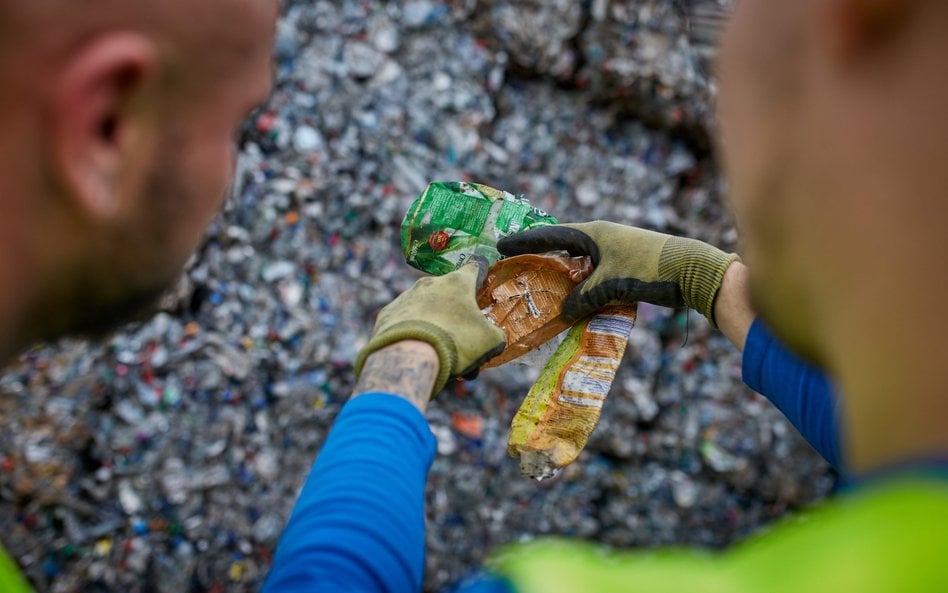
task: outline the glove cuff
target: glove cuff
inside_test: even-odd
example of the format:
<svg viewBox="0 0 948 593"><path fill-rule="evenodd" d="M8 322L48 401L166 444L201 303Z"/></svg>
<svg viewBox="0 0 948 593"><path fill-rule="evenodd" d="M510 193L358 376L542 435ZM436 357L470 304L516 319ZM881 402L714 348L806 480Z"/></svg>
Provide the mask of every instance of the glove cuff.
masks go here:
<svg viewBox="0 0 948 593"><path fill-rule="evenodd" d="M713 305L727 269L733 262L741 260L737 254L729 254L698 240L670 236L663 247L659 260L659 276L661 280L676 282L680 287L685 304L690 308L697 310L707 318L713 327L717 327L714 317Z"/></svg>
<svg viewBox="0 0 948 593"><path fill-rule="evenodd" d="M410 339L423 341L429 343L437 352L439 359L439 372L432 393L437 394L448 382L457 363L457 353L454 341L450 335L434 324L422 321L405 321L395 324L374 336L370 340L357 356L354 367L355 376L357 380L361 374L365 362L369 355L380 349L397 342Z"/></svg>

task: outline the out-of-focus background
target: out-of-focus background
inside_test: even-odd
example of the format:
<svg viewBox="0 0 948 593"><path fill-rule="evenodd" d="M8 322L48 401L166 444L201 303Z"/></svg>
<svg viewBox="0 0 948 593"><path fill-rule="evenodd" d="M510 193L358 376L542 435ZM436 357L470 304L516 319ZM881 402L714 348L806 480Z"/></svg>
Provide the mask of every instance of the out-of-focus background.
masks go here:
<svg viewBox="0 0 948 593"><path fill-rule="evenodd" d="M0 377L0 539L41 592L257 591L296 495L352 383L351 362L368 337L376 311L420 276L402 261L397 241L400 218L430 180L473 180L522 194L563 221L606 219L696 237L730 250L739 248L713 149L714 47L729 2L653 0L291 0L286 2L275 49L279 75L272 98L243 128L234 193L162 313L99 344L71 341L35 347ZM554 479L539 483L520 477L517 462L504 452L509 422L538 370L510 365L449 387L428 410L439 451L429 481L426 591L437 591L458 580L504 543L550 534L584 538L622 549L673 544L724 547L785 513L823 498L836 478L770 403L741 386L741 356L698 315L643 305L627 354L590 444L579 460Z"/></svg>

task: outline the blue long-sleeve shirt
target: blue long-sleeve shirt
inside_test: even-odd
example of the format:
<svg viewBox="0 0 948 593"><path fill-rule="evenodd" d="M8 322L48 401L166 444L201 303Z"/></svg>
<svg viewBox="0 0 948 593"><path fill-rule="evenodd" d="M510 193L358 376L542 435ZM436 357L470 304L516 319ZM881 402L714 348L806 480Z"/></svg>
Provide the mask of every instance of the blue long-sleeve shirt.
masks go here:
<svg viewBox="0 0 948 593"><path fill-rule="evenodd" d="M340 413L304 487L279 544L271 571L263 589L265 593L315 593L343 591L354 593L405 593L421 591L424 562L424 486L437 448L435 440L423 415L407 400L388 394L365 394L351 400ZM838 468L841 462L837 433L836 405L831 386L822 374L793 356L757 320L748 334L744 353L743 376L747 385L769 397L816 449ZM461 587L457 593L513 593L513 588L502 579L490 575Z"/></svg>
<svg viewBox="0 0 948 593"><path fill-rule="evenodd" d="M746 338L742 367L743 380L750 388L767 397L788 419L825 460L841 472L845 471L840 442L839 402L831 383L825 374L798 358L778 342L758 317L753 323Z"/></svg>
<svg viewBox="0 0 948 593"><path fill-rule="evenodd" d="M279 544L271 571L263 588L265 592L364 592L407 593L421 590L424 565L424 490L428 472L436 451L436 442L423 415L408 400L388 394L362 394L348 402L340 413L301 493Z"/></svg>

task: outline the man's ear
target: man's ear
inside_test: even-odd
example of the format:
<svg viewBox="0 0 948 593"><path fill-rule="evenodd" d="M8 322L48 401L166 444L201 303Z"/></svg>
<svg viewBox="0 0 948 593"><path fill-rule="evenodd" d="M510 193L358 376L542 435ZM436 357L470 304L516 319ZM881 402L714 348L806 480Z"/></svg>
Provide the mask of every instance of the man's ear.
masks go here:
<svg viewBox="0 0 948 593"><path fill-rule="evenodd" d="M917 0L829 0L822 5L828 11L825 15L834 55L833 61L842 64L858 61L883 47L901 34L917 7Z"/></svg>
<svg viewBox="0 0 948 593"><path fill-rule="evenodd" d="M68 57L53 87L51 140L58 177L76 206L93 218L109 218L118 211L121 201L121 187L130 181L122 177L132 172L128 169L142 139L146 105L150 104L146 97L158 74L158 52L154 44L142 35L126 33L111 33L97 38Z"/></svg>

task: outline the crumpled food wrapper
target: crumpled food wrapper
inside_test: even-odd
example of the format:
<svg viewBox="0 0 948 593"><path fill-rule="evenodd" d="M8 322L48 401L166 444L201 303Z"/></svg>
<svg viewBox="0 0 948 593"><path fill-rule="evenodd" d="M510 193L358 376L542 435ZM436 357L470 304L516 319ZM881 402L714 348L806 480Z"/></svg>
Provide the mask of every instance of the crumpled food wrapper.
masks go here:
<svg viewBox="0 0 948 593"><path fill-rule="evenodd" d="M602 407L622 359L636 316L636 306L617 306L608 307L573 326L565 340L549 360L514 417L508 443L508 453L521 459L521 474L538 479L550 477L563 467L574 461L585 446L600 417Z"/></svg>
<svg viewBox="0 0 948 593"><path fill-rule="evenodd" d="M572 289L592 273L593 267L589 257L567 257L548 255L521 255L505 259L492 266L477 296L477 301L486 317L505 331L507 339L507 346L503 353L487 362L482 368L495 367L515 359L533 350L570 327L571 323L562 317L563 301Z"/></svg>

